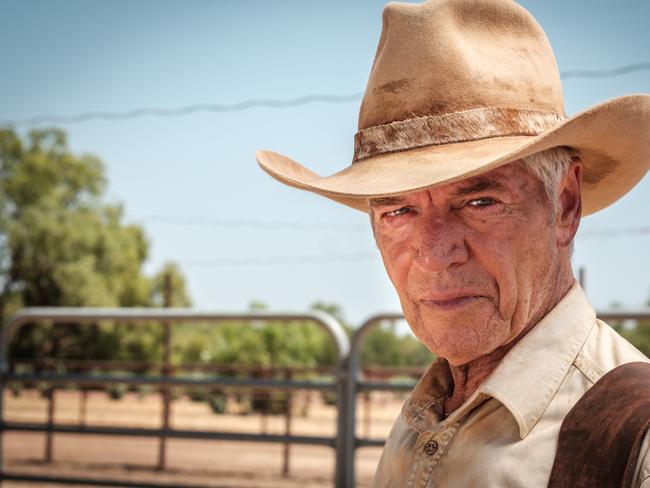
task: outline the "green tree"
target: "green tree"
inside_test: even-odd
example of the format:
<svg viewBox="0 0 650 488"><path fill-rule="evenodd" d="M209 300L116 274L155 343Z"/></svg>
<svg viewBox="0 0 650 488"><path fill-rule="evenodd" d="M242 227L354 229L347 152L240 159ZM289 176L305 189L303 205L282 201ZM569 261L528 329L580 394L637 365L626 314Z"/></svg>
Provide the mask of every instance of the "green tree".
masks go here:
<svg viewBox="0 0 650 488"><path fill-rule="evenodd" d="M252 322L228 321L218 325L198 324L192 328L182 326L182 332L177 335L178 352L176 356L180 362L194 363L237 364L265 367L301 367L332 366L335 362L335 346L326 332L317 325L308 321L288 324L281 321L266 321L261 320ZM268 306L263 302L256 300L249 304L250 311L261 311L268 310Z"/></svg>
<svg viewBox="0 0 650 488"><path fill-rule="evenodd" d="M395 326L392 324L388 326L379 325L369 332L361 351L361 361L363 366L390 366L394 367L401 366L403 361L400 350L400 342L395 332Z"/></svg>
<svg viewBox="0 0 650 488"><path fill-rule="evenodd" d="M145 234L139 226L124 224L122 206L115 204L107 204L102 201L106 183L101 160L89 155L75 155L69 150L64 132L56 129L34 130L22 139L14 130L4 129L0 131L0 319L4 320L18 308L29 306L143 306L159 304L158 276L151 280L142 273L142 266L147 256L148 244ZM90 327L72 324L56 327L51 331L42 324L33 324L21 329L12 346L12 353L20 357L44 356L106 359L131 352L138 356L150 355L155 338L145 338L142 327L138 329L140 340L128 334L129 327L121 326ZM164 271L172 271L177 282L183 285L176 292L180 301L187 301L180 271L170 265Z"/></svg>
<svg viewBox="0 0 650 488"><path fill-rule="evenodd" d="M170 302L169 306L176 307L189 307L193 304L188 293L184 276L178 265L172 262L168 262L163 265L161 270L152 277L150 296L150 304L159 307L167 306L165 296L167 292L167 287L169 287L171 294L169 298Z"/></svg>
<svg viewBox="0 0 650 488"><path fill-rule="evenodd" d="M616 331L624 337L644 354L650 358L650 320L640 320L631 324L627 324L618 321L611 324ZM621 307L620 303L615 302L611 304L613 310ZM645 304L650 308L650 298Z"/></svg>

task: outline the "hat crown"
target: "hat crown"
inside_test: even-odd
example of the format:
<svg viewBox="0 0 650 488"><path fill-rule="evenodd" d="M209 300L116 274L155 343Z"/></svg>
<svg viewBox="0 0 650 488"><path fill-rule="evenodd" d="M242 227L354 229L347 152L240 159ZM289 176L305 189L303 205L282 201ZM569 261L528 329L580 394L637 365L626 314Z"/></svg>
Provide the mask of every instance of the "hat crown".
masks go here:
<svg viewBox="0 0 650 488"><path fill-rule="evenodd" d="M548 39L538 23L524 8L509 0L431 0L421 4L390 3L384 8L382 32L359 114L359 130L414 118L436 116L480 108L505 108L554 113L563 116L564 110L561 83L556 61Z"/></svg>

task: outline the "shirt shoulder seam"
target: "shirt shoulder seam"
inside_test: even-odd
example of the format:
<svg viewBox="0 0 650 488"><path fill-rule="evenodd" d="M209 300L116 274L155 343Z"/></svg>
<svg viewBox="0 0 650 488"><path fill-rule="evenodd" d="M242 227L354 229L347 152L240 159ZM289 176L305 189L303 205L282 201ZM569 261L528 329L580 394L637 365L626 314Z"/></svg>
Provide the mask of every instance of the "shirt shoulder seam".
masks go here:
<svg viewBox="0 0 650 488"><path fill-rule="evenodd" d="M593 383L596 383L604 374L604 372L600 366L596 362L591 359L581 350L576 357L573 363L576 368L588 379Z"/></svg>

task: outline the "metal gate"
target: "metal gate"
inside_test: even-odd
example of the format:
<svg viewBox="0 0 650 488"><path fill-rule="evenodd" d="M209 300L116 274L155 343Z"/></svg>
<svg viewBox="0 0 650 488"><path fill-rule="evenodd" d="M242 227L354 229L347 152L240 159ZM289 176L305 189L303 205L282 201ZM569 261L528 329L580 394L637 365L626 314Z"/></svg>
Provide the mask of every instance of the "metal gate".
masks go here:
<svg viewBox="0 0 650 488"><path fill-rule="evenodd" d="M147 488L169 486L164 484L78 477L40 476L10 472L3 469L2 448L2 431L90 434L126 436L159 437L162 443L168 438L197 439L211 439L321 445L332 447L336 452L336 470L335 477L337 486L343 486L343 467L347 464L342 432L345 427L345 416L340 413L346 411L345 385L346 377L343 366L349 352L349 340L342 326L328 314L316 311L308 313L273 313L257 312L238 314L213 313L184 309L103 309L81 308L28 308L19 312L7 321L0 334L0 480L59 483L70 485L118 486ZM295 325L297 321L314 323L326 330L335 345L337 359L333 371L335 381L328 383L272 379L226 378L199 379L193 378L176 378L164 376L127 377L111 375L61 374L42 373L20 374L10 372L7 354L10 340L21 326L38 321L46 321L55 325L65 323L94 323L102 320L140 324L153 321L160 324L174 322L210 322L217 325L224 321L240 320L248 322L271 321L280 321L284 324ZM117 428L113 427L42 424L4 421L3 404L4 388L10 381L31 382L40 381L58 385L72 383L81 385L104 384L155 385L160 387L183 386L204 386L253 387L259 389L308 390L331 391L337 395L337 435L332 437L262 434L182 430L167 428ZM190 485L174 485L180 488L190 488Z"/></svg>

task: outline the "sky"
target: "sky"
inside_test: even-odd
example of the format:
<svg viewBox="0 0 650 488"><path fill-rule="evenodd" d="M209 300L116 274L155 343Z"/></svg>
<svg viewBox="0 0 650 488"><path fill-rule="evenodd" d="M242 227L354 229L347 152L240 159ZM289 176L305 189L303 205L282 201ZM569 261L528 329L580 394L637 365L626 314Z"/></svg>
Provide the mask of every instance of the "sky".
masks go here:
<svg viewBox="0 0 650 488"><path fill-rule="evenodd" d="M203 111L175 117L144 116L123 120L93 119L77 123L26 123L26 119L44 115L70 116L94 111L125 112L140 108L172 109L200 104L228 105L255 99L288 100L311 94L348 95L363 92L381 29L382 1L166 1L0 0L0 123L13 124L23 134L32 127L55 125L66 130L73 152L94 154L103 160L109 182L107 201L123 203L127 222L143 225L151 245L146 269L151 274L167 261L177 262L185 274L195 307L219 311L245 310L252 300L265 302L274 311L303 311L316 301L336 302L353 325L376 313L399 311L399 304L374 245L366 215L317 196L286 187L269 178L255 163L254 151L264 148L281 152L322 174L332 174L350 164L360 101L312 103L286 108L259 107L220 113ZM552 43L560 70L607 70L634 63L650 62L650 2L639 0L606 1L592 0L530 0L521 2L539 21ZM603 310L615 303L630 307L642 306L650 297L650 221L647 198L650 193L649 177L612 207L584 219L575 244L574 268L585 267L587 292L597 309ZM564 81L565 107L569 115L616 96L650 91L650 70L603 79L570 78Z"/></svg>

